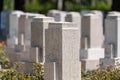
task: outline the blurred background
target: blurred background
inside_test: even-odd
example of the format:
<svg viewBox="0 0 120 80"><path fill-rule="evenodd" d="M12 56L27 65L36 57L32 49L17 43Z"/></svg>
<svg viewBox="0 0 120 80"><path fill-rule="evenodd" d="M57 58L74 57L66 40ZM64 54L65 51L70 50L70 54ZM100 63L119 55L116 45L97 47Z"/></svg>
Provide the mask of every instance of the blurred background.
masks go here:
<svg viewBox="0 0 120 80"><path fill-rule="evenodd" d="M2 29L2 27L1 27L0 28L0 41L2 40L6 40L6 35L9 33L5 33L9 31L4 31L9 29L5 29L5 28L3 25L1 25L1 21L2 20L3 20L1 16L2 16L1 13L5 11L21 10L25 12L31 12L43 14L47 14L48 10L55 9L65 11L76 11L80 12L82 10L99 10L103 11L104 14L107 14L108 11L120 11L120 0L0 0L0 26L1 26L2 26L3 26L4 29ZM2 24L6 25L8 25L3 23Z"/></svg>
<svg viewBox="0 0 120 80"><path fill-rule="evenodd" d="M94 10L93 9L108 11L111 9L112 1L112 0L0 0L0 6L1 10L20 10L32 12L47 13L47 11L51 9L55 9L69 11L78 11L86 9ZM117 2L120 0L113 0L113 1L117 1Z"/></svg>

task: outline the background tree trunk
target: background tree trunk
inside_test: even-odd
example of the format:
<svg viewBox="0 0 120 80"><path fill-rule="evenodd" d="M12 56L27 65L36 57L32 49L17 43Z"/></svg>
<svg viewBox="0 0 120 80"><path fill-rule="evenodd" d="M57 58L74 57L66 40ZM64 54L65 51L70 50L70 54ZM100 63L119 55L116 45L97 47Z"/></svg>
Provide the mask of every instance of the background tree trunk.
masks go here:
<svg viewBox="0 0 120 80"><path fill-rule="evenodd" d="M111 10L114 11L120 11L120 0L112 0L112 5Z"/></svg>
<svg viewBox="0 0 120 80"><path fill-rule="evenodd" d="M14 5L14 9L16 10L20 10L24 11L25 9L25 0L15 0Z"/></svg>
<svg viewBox="0 0 120 80"><path fill-rule="evenodd" d="M3 9L3 0L0 0L0 13Z"/></svg>

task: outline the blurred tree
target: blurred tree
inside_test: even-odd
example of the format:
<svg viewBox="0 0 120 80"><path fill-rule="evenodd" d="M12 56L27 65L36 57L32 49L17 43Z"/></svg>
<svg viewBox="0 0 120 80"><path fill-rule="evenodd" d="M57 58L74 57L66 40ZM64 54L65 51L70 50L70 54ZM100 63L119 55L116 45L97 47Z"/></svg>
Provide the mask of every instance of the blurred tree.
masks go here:
<svg viewBox="0 0 120 80"><path fill-rule="evenodd" d="M111 10L114 11L120 11L120 0L112 0L112 5Z"/></svg>
<svg viewBox="0 0 120 80"><path fill-rule="evenodd" d="M14 0L4 0L3 4L4 2L3 10L13 10L14 8Z"/></svg>
<svg viewBox="0 0 120 80"><path fill-rule="evenodd" d="M16 10L20 10L24 11L25 9L25 0L15 0L14 5L14 9Z"/></svg>

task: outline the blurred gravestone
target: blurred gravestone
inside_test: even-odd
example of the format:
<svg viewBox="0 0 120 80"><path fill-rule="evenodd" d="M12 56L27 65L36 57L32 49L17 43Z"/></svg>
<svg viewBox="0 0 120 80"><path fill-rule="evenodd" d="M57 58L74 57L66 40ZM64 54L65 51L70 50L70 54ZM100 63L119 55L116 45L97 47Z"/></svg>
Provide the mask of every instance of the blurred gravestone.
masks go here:
<svg viewBox="0 0 120 80"><path fill-rule="evenodd" d="M120 34L119 36L120 32L120 26L119 28L120 24L120 13L118 12L109 12L109 14L108 14L106 19L105 20L105 44L104 42L105 46L105 58L101 59L100 62L104 64L102 67L105 67L109 65L113 66L117 65L115 66L120 66L117 64L120 64L120 43L119 45L120 41Z"/></svg>
<svg viewBox="0 0 120 80"><path fill-rule="evenodd" d="M10 11L2 11L1 14L1 25L0 23L1 28L3 31L3 35L5 36L9 35L8 34L9 29L8 31L9 28L9 17Z"/></svg>

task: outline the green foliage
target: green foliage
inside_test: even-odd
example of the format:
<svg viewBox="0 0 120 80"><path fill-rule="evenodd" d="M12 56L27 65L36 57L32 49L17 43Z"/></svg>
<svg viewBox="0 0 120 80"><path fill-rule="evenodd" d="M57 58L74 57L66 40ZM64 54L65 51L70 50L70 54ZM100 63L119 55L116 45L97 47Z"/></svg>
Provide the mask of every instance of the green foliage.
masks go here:
<svg viewBox="0 0 120 80"><path fill-rule="evenodd" d="M112 66L108 66L105 70L102 70L99 68L95 70L91 71L83 71L82 74L82 80L120 80L120 69Z"/></svg>
<svg viewBox="0 0 120 80"><path fill-rule="evenodd" d="M8 67L9 63L9 60L7 56L6 58L5 52L5 48L4 50L5 45L1 44L0 45L0 64L3 65L1 66L5 68Z"/></svg>
<svg viewBox="0 0 120 80"><path fill-rule="evenodd" d="M27 73L26 74L23 70L19 71L18 68L19 68L23 65L16 63L15 64L15 69L10 69L3 71L5 70L0 70L0 80L43 80L43 66L39 63L34 63L33 72L34 70L33 74Z"/></svg>
<svg viewBox="0 0 120 80"><path fill-rule="evenodd" d="M71 3L67 6L67 10L74 11L78 11L86 9L93 10L102 10L106 11L110 10L111 6L111 2L106 2L102 0L100 1L98 1L94 4L87 5L81 4L82 5Z"/></svg>
<svg viewBox="0 0 120 80"><path fill-rule="evenodd" d="M56 6L53 5L49 2L43 3L45 4L40 3L37 1L33 2L32 2L28 4L26 4L25 9L25 10L30 12L34 12L47 13L47 11L54 8Z"/></svg>
<svg viewBox="0 0 120 80"><path fill-rule="evenodd" d="M2 0L4 1L4 5L3 10L13 10L14 8L14 0Z"/></svg>
<svg viewBox="0 0 120 80"><path fill-rule="evenodd" d="M90 5L89 9L93 9L102 10L110 10L111 6L111 3L110 2L98 1L97 3L93 5L94 4Z"/></svg>

